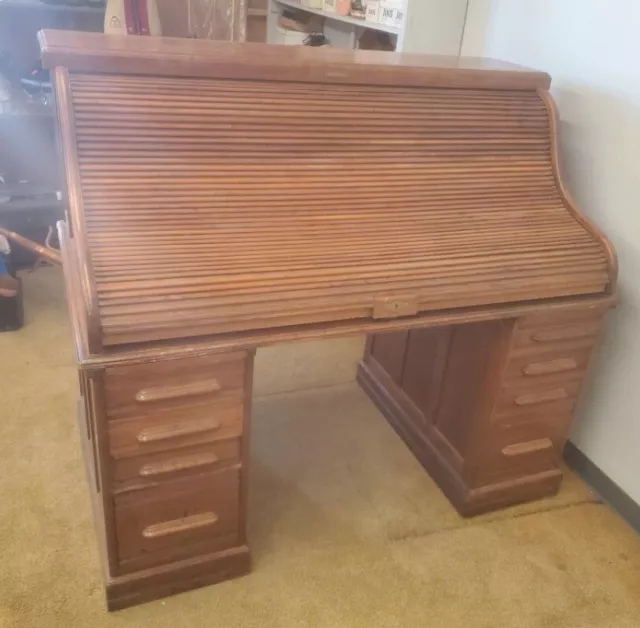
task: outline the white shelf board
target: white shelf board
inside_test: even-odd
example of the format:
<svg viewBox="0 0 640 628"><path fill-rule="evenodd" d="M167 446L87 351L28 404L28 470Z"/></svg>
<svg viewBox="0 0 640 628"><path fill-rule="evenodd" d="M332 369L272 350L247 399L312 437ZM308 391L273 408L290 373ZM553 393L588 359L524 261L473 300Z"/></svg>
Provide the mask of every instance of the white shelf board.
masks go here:
<svg viewBox="0 0 640 628"><path fill-rule="evenodd" d="M293 0L275 0L278 4L300 10L327 18L327 19L346 23L361 27L384 32L395 35L401 35L401 29L362 19L339 15L336 13L327 12L319 9L315 9L304 6Z"/></svg>
<svg viewBox="0 0 640 628"><path fill-rule="evenodd" d="M102 6L85 5L57 4L46 3L39 0L0 0L0 8L11 8L16 9L39 10L52 12L104 13L106 9Z"/></svg>

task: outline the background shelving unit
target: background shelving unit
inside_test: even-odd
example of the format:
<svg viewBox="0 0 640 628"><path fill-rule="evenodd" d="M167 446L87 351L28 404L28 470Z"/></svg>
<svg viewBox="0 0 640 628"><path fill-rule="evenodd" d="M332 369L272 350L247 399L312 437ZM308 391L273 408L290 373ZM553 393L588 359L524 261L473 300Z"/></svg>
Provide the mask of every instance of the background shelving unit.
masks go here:
<svg viewBox="0 0 640 628"><path fill-rule="evenodd" d="M68 13L72 12L76 14L87 13L100 13L104 16L104 7L89 5L50 4L37 0L0 0L0 9L4 8L15 9L33 10L40 11Z"/></svg>
<svg viewBox="0 0 640 628"><path fill-rule="evenodd" d="M389 33L395 40L396 52L414 52L449 55L459 55L460 53L468 0L405 0L405 21L401 28L396 28L351 17L345 17L318 9L312 9L295 0L269 0L269 9L267 39L268 43L279 43L277 21L282 9L294 9L325 17L324 32L332 46L350 49L355 49L359 37L366 28Z"/></svg>
<svg viewBox="0 0 640 628"><path fill-rule="evenodd" d="M294 0L276 0L276 4L286 7L303 10L305 12L324 17L326 20L340 22L356 27L365 28L389 33L398 36L402 29L349 16L344 16L318 9L309 8L302 5Z"/></svg>

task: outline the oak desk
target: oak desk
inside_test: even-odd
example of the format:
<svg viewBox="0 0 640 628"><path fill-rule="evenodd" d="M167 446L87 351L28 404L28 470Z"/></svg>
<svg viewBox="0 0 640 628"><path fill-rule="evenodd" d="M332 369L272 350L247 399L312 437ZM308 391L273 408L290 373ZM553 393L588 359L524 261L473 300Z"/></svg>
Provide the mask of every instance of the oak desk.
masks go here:
<svg viewBox="0 0 640 628"><path fill-rule="evenodd" d="M109 608L115 609L249 572L246 531L253 355L256 347L294 339L368 332L367 348L359 370L360 383L462 514L469 515L553 493L561 481L559 462L577 398L605 312L615 301L616 257L608 240L577 210L558 175L555 114L548 75L494 61L152 38L54 32L40 33L44 65L52 70L70 210L59 230L80 370L80 423L104 561Z"/></svg>

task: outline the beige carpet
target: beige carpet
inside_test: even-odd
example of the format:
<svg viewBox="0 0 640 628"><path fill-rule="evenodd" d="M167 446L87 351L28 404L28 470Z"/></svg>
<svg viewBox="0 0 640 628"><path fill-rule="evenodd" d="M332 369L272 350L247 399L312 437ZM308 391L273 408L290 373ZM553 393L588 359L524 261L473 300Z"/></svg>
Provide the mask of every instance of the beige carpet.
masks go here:
<svg viewBox="0 0 640 628"><path fill-rule="evenodd" d="M104 608L97 555L74 418L76 377L58 270L48 269L25 277L27 325L20 333L0 335L0 442L3 448L0 481L0 627L163 627L294 628L302 627L583 628L640 628L640 538L570 473L558 497L470 520L460 519L364 395L351 381L362 339L290 346L261 352L256 375L256 390L264 396L255 401L250 534L254 556L254 573L244 578L109 615ZM319 387L280 393L302 385Z"/></svg>

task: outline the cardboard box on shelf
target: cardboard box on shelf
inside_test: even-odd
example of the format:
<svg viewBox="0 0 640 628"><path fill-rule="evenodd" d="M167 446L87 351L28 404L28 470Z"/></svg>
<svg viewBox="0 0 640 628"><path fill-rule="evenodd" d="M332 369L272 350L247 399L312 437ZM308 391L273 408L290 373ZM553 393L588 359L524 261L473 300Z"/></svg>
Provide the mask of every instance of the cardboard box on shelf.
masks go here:
<svg viewBox="0 0 640 628"><path fill-rule="evenodd" d="M304 45L304 42L308 36L308 33L295 30L290 30L279 27L277 29L276 43L283 45Z"/></svg>
<svg viewBox="0 0 640 628"><path fill-rule="evenodd" d="M324 11L332 13L336 13L337 7L337 0L324 0L324 5L323 7Z"/></svg>
<svg viewBox="0 0 640 628"><path fill-rule="evenodd" d="M367 3L365 9L365 19L366 21L378 23L379 22L380 4L380 0L372 0Z"/></svg>
<svg viewBox="0 0 640 628"><path fill-rule="evenodd" d="M406 14L406 8L404 0L381 0L378 18L379 23L396 28L402 28Z"/></svg>
<svg viewBox="0 0 640 628"><path fill-rule="evenodd" d="M336 10L337 14L344 16L348 16L350 12L351 6L351 0L336 0Z"/></svg>

